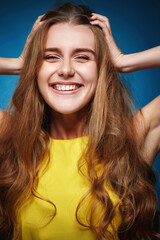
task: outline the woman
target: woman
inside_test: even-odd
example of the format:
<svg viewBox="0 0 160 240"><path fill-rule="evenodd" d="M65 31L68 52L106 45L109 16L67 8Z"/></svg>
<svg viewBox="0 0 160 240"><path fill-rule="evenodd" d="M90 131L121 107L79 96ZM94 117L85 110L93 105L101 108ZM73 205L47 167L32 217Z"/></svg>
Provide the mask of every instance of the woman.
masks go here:
<svg viewBox="0 0 160 240"><path fill-rule="evenodd" d="M158 97L140 111L133 116L130 97L118 76L114 65L124 71L131 71L139 69L138 65L131 63L126 67L121 59L127 58L121 54L113 40L108 23L105 17L90 12L86 7L67 3L58 9L46 13L42 18L43 22L30 39L25 53L24 61L19 84L13 96L10 114L1 112L0 154L1 158L0 168L1 208L1 216L0 220L1 234L3 238L14 229L14 239L103 239L138 239L154 239L155 235L152 225L157 207L157 201L153 186L155 179L151 166L156 155L160 148L160 114L159 110L160 98ZM133 62L137 62L138 56L142 56L139 61L143 62L143 56L147 53L141 53L133 56ZM142 64L144 68L148 66L148 62ZM152 48L149 53L156 51ZM158 65L155 58L155 65Z"/></svg>

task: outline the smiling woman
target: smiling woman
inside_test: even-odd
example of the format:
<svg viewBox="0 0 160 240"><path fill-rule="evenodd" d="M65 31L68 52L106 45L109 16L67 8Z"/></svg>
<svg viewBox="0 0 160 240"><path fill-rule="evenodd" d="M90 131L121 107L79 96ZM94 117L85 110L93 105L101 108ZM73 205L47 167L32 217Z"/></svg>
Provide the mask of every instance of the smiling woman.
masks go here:
<svg viewBox="0 0 160 240"><path fill-rule="evenodd" d="M24 62L21 60L22 68L19 83L13 95L9 113L0 112L1 129L0 136L0 239L45 240L61 239L92 240L96 239L105 240L153 240L158 235L153 228L153 223L157 209L157 199L154 189L155 177L151 167L154 158L160 148L159 143L160 137L159 112L160 98L158 97L144 108L133 115L131 99L127 90L117 74L117 69L137 70L135 62L142 61L141 66L146 67L146 53L140 53L140 61L138 55L127 56L127 65L129 59L130 67L124 66L126 58L119 50L114 41L109 27L109 23L104 16L90 13L88 7L67 3L58 8L47 12L41 19L41 23L27 43L24 54ZM149 61L153 58L152 54L147 54Z"/></svg>
<svg viewBox="0 0 160 240"><path fill-rule="evenodd" d="M49 29L46 40L45 53L44 59L39 72L37 81L40 92L47 104L53 109L52 113L54 114L54 111L58 112L62 114L73 114L79 111L83 111L84 108L89 102L92 98L95 92L97 83L98 74L97 67L97 63L95 55L96 47L95 37L93 33L89 27L84 25L76 25L72 23L60 23L55 25L54 25ZM54 133L52 137L55 138Z"/></svg>

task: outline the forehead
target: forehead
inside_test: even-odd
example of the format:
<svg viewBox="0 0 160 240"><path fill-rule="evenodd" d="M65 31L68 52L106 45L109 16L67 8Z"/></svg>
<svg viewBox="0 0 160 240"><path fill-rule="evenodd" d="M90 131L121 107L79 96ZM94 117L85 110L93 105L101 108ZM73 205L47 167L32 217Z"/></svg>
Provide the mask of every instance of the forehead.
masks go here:
<svg viewBox="0 0 160 240"><path fill-rule="evenodd" d="M58 47L61 48L67 47L76 48L92 48L94 51L95 47L95 37L91 29L86 25L77 25L69 23L57 23L59 24L52 25L49 30L47 34L46 43L46 48Z"/></svg>

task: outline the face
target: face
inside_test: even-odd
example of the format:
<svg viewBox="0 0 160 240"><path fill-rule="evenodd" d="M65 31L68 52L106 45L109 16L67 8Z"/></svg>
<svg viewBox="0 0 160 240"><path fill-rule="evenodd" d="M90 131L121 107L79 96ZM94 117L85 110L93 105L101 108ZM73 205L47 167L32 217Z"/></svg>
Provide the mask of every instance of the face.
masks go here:
<svg viewBox="0 0 160 240"><path fill-rule="evenodd" d="M61 23L51 26L48 32L47 37L45 48L44 58L41 66L39 71L37 80L39 89L42 96L51 109L59 113L64 114L71 114L79 111L86 108L85 107L90 101L94 95L96 88L98 75L96 59L95 52L95 38L93 33L88 26L82 25L75 25L67 23Z"/></svg>

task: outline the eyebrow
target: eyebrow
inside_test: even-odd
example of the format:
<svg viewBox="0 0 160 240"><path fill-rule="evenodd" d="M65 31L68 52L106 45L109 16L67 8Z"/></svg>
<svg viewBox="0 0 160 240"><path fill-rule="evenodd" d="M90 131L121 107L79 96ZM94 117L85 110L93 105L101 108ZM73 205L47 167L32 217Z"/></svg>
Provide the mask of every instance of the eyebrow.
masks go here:
<svg viewBox="0 0 160 240"><path fill-rule="evenodd" d="M73 53L88 52L94 55L95 58L96 56L95 50L94 52L92 49L88 48L76 48L73 52ZM54 52L61 53L61 50L58 48L47 48L43 51L46 52Z"/></svg>

